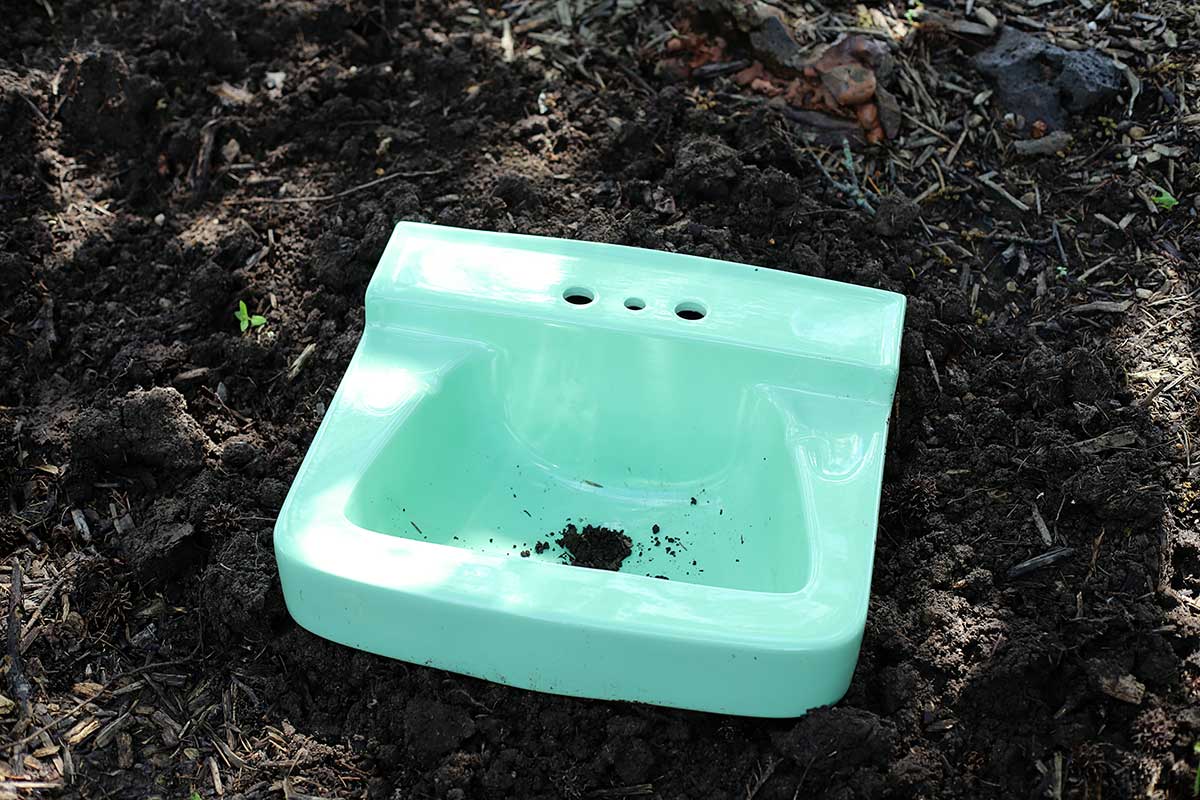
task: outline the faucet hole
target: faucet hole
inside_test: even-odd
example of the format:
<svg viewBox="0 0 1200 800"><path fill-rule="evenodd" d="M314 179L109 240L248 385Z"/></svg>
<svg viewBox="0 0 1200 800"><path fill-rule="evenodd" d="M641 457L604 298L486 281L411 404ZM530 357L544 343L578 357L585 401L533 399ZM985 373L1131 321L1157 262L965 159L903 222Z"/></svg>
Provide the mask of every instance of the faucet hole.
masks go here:
<svg viewBox="0 0 1200 800"><path fill-rule="evenodd" d="M642 310L647 306L643 299L636 297L629 297L624 302L624 307L632 311L638 311Z"/></svg>
<svg viewBox="0 0 1200 800"><path fill-rule="evenodd" d="M564 300L574 305L586 305L590 303L594 300L595 296L594 292L589 289L581 287L573 287L564 291L563 296Z"/></svg>
<svg viewBox="0 0 1200 800"><path fill-rule="evenodd" d="M688 301L680 303L676 306L675 311L676 315L684 320L695 321L702 319L706 316L707 311L704 305L695 301Z"/></svg>

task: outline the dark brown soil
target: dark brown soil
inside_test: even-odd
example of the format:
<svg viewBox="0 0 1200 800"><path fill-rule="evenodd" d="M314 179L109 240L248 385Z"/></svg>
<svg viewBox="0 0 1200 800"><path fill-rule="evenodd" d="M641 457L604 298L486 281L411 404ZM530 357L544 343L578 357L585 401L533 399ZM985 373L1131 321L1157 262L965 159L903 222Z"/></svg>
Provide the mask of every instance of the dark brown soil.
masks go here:
<svg viewBox="0 0 1200 800"><path fill-rule="evenodd" d="M1 796L19 775L79 797L567 798L645 796L668 798L1120 797L1189 795L1200 734L1200 432L1196 128L1176 125L1182 87L1197 75L1187 7L1152 4L1179 35L1179 52L1152 65L1131 45L1122 51L1142 79L1132 121L1071 120L1077 148L1066 158L1024 159L1000 147L1011 135L970 66L971 40L934 29L895 49L904 78L898 101L916 117L944 105L946 131L907 127L902 141L859 155L856 169L889 198L873 220L846 202L777 112L719 82L697 87L655 72L655 55L683 3L532 3L551 21L514 29L515 57L506 57L499 4L439 3L13 0L0 27L0 280L0 553L25 576L22 664L32 686L30 716L0 710ZM397 219L585 239L698 254L904 292L910 303L885 476L870 617L855 678L844 701L796 720L765 721L543 695L372 656L313 636L290 621L280 595L270 546L273 521L363 329L363 290ZM1118 3L1099 28L1122 48L1144 25ZM1024 214L975 178L991 170L1033 204ZM1152 215L1141 198L1169 179L1180 206ZM1069 557L1011 578L1011 567L1064 545ZM233 313L242 300L267 323L242 334ZM1128 163L1161 144L1186 154ZM972 114L982 115L981 134L957 139ZM1155 138L1125 145L1133 121ZM864 25L833 2L839 25ZM1059 14L1062 4L1041 4L1026 15ZM562 23L556 6L590 10Z"/></svg>
<svg viewBox="0 0 1200 800"><path fill-rule="evenodd" d="M574 524L568 524L557 536L556 543L566 551L569 557L568 562L571 566L586 567L615 571L619 570L624 560L632 554L632 540L622 532L605 527L585 524L581 532Z"/></svg>

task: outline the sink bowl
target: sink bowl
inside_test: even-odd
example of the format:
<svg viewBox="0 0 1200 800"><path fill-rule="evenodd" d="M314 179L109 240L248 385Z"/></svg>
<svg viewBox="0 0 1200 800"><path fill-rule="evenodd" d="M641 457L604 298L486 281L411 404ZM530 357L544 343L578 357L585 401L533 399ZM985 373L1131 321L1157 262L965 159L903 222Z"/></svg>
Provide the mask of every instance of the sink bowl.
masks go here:
<svg viewBox="0 0 1200 800"><path fill-rule="evenodd" d="M850 682L865 625L888 418L895 385L905 299L901 295L724 262L624 247L401 223L396 227L367 291L365 332L277 520L274 548L291 616L314 633L356 648L533 690L755 716L790 717L841 698ZM554 535L570 522L624 530L633 547L618 572L570 566Z"/></svg>

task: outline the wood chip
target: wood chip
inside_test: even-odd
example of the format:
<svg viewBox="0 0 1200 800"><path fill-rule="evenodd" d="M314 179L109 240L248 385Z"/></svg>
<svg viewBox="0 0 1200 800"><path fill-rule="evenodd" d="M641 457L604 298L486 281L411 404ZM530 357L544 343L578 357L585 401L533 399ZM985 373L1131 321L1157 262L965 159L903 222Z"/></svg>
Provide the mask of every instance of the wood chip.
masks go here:
<svg viewBox="0 0 1200 800"><path fill-rule="evenodd" d="M290 367L287 379L291 383L298 375L307 361L316 350L316 343L309 343L302 351Z"/></svg>
<svg viewBox="0 0 1200 800"><path fill-rule="evenodd" d="M101 723L98 718L92 717L78 723L70 729L64 738L68 745L76 745L83 741L100 729Z"/></svg>
<svg viewBox="0 0 1200 800"><path fill-rule="evenodd" d="M218 766L215 759L212 756L208 756L208 765L216 795L224 795L224 789Z"/></svg>
<svg viewBox="0 0 1200 800"><path fill-rule="evenodd" d="M95 749L102 749L106 747L114 740L116 736L128 722L132 713L132 709L130 709L105 726L103 730L97 735L93 745Z"/></svg>
<svg viewBox="0 0 1200 800"><path fill-rule="evenodd" d="M1130 674L1126 674L1118 677L1104 677L1099 680L1101 690L1107 695L1120 701L1135 705L1141 704L1145 694L1145 686Z"/></svg>
<svg viewBox="0 0 1200 800"><path fill-rule="evenodd" d="M1017 578L1058 562L1070 557L1074 552L1074 548L1068 547L1063 547L1036 556L1014 565L1008 572L1009 578Z"/></svg>
<svg viewBox="0 0 1200 800"><path fill-rule="evenodd" d="M1069 312L1075 314L1102 313L1125 313L1133 304L1133 300L1125 300L1123 301L1095 301L1079 305L1071 308Z"/></svg>
<svg viewBox="0 0 1200 800"><path fill-rule="evenodd" d="M1137 442L1137 436L1135 432L1129 429L1117 429L1093 438L1076 443L1075 447L1082 453L1097 453L1111 449L1117 449L1131 446Z"/></svg>
<svg viewBox="0 0 1200 800"><path fill-rule="evenodd" d="M128 732L123 732L117 735L117 764L120 769L128 769L132 767L134 762L132 747L132 737Z"/></svg>
<svg viewBox="0 0 1200 800"><path fill-rule="evenodd" d="M1036 504L1031 503L1031 509L1035 525L1044 544L1049 548L1053 543L1053 539L1050 531Z"/></svg>
<svg viewBox="0 0 1200 800"><path fill-rule="evenodd" d="M975 17L990 29L995 30L998 26L999 22L996 16L986 8L980 7L975 9Z"/></svg>
<svg viewBox="0 0 1200 800"><path fill-rule="evenodd" d="M85 543L90 543L91 539L91 535L90 528L86 520L84 513L79 509L73 509L71 512L72 521L75 528Z"/></svg>

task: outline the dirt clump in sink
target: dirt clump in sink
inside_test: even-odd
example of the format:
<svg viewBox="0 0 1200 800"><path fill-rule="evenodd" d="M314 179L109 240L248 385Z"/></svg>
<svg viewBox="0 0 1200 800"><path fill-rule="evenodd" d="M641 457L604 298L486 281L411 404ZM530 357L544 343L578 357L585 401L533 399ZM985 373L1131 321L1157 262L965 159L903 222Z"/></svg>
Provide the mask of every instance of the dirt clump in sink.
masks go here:
<svg viewBox="0 0 1200 800"><path fill-rule="evenodd" d="M556 543L568 553L570 566L588 567L613 571L619 570L623 562L632 553L632 541L624 532L600 526L584 525L581 532L574 524L569 524L557 534Z"/></svg>

